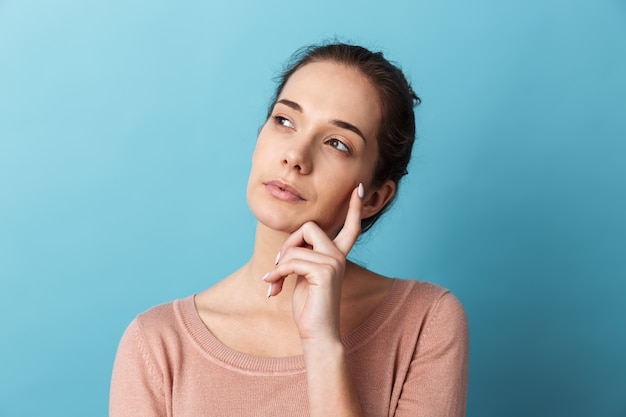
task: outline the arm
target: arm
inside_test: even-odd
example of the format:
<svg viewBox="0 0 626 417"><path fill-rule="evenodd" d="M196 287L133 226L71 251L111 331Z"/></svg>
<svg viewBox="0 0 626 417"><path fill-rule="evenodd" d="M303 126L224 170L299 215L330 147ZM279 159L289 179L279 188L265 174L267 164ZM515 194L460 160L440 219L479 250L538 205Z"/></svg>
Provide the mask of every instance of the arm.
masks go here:
<svg viewBox="0 0 626 417"><path fill-rule="evenodd" d="M469 355L468 350L469 339L467 321L462 305L451 293L446 292L434 303L423 332L419 339L403 388L396 412L397 417L413 416L426 417L465 417Z"/></svg>
<svg viewBox="0 0 626 417"><path fill-rule="evenodd" d="M333 241L313 222L306 223L286 240L281 249L281 256L275 269L263 278L272 284L269 295L273 296L281 292L284 279L291 275L298 275L293 296L293 314L300 335L307 372L308 397L311 416L357 417L362 415L361 408L347 366L344 348L341 340L339 328L339 317L341 290L347 255L360 233L362 186L353 190L344 227Z"/></svg>
<svg viewBox="0 0 626 417"><path fill-rule="evenodd" d="M110 388L109 417L166 417L165 399L162 378L149 352L141 332L139 323L136 318L127 328L120 342L114 364Z"/></svg>
<svg viewBox="0 0 626 417"><path fill-rule="evenodd" d="M341 342L331 342L324 346L320 344L303 344L303 350L307 371L307 379L309 400L311 416L362 416L362 411L347 366L344 348Z"/></svg>

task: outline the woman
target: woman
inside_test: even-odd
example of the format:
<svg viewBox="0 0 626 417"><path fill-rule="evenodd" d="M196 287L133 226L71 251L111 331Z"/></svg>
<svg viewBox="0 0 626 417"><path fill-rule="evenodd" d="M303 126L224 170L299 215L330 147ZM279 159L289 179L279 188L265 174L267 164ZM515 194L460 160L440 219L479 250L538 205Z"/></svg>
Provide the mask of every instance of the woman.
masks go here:
<svg viewBox="0 0 626 417"><path fill-rule="evenodd" d="M112 378L110 416L464 416L467 379L467 325L462 306L448 291L432 284L387 278L345 260L361 231L369 229L395 197L401 177L405 174L414 139L414 106L418 101L402 73L380 54L353 45L334 44L306 49L283 75L254 152L247 193L248 203L258 222L253 255L246 264L214 286L194 296L154 308L138 316L126 330L119 347Z"/></svg>

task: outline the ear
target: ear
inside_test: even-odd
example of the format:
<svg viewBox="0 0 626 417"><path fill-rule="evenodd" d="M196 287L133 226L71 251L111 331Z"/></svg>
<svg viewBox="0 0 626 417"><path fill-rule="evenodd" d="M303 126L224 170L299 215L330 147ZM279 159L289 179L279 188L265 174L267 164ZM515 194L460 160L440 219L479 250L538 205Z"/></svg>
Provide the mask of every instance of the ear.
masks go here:
<svg viewBox="0 0 626 417"><path fill-rule="evenodd" d="M377 213L388 203L395 193L396 189L396 185L392 180L388 180L375 189L366 190L362 207L362 219L369 218Z"/></svg>

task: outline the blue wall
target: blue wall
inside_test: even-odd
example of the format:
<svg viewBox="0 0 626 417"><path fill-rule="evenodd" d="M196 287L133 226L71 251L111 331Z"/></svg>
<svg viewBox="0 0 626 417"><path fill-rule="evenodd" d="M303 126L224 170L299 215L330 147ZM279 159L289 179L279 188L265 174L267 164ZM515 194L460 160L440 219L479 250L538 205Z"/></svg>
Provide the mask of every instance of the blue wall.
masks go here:
<svg viewBox="0 0 626 417"><path fill-rule="evenodd" d="M35 1L0 0L0 393L0 416L106 416L111 365L119 337L133 316L150 306L205 289L243 263L250 252L255 223L244 201L250 155L273 87L272 78L292 51L302 45L335 36L381 49L404 67L424 101L418 112L419 143L397 206L357 247L353 256L383 274L435 281L453 290L466 306L472 333L468 416L576 416L626 417L626 4L619 0L557 1L312 1L308 2L162 1L77 0Z"/></svg>

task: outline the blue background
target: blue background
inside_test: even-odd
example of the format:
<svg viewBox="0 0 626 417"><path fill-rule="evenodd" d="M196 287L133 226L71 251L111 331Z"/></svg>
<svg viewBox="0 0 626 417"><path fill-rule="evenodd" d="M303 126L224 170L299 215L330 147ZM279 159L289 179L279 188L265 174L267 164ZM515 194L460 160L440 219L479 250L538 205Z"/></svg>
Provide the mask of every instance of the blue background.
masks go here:
<svg viewBox="0 0 626 417"><path fill-rule="evenodd" d="M244 202L251 153L274 85L271 79L296 47L336 36L383 51L402 65L424 102L418 111L418 145L397 205L354 251L354 258L385 274L433 281L450 288L465 305L472 329L468 416L626 416L626 3L622 0L554 1L323 1L294 2L62 0L0 1L0 416L106 416L110 372L118 340L131 318L148 307L204 289L241 265L250 254L255 222Z"/></svg>

